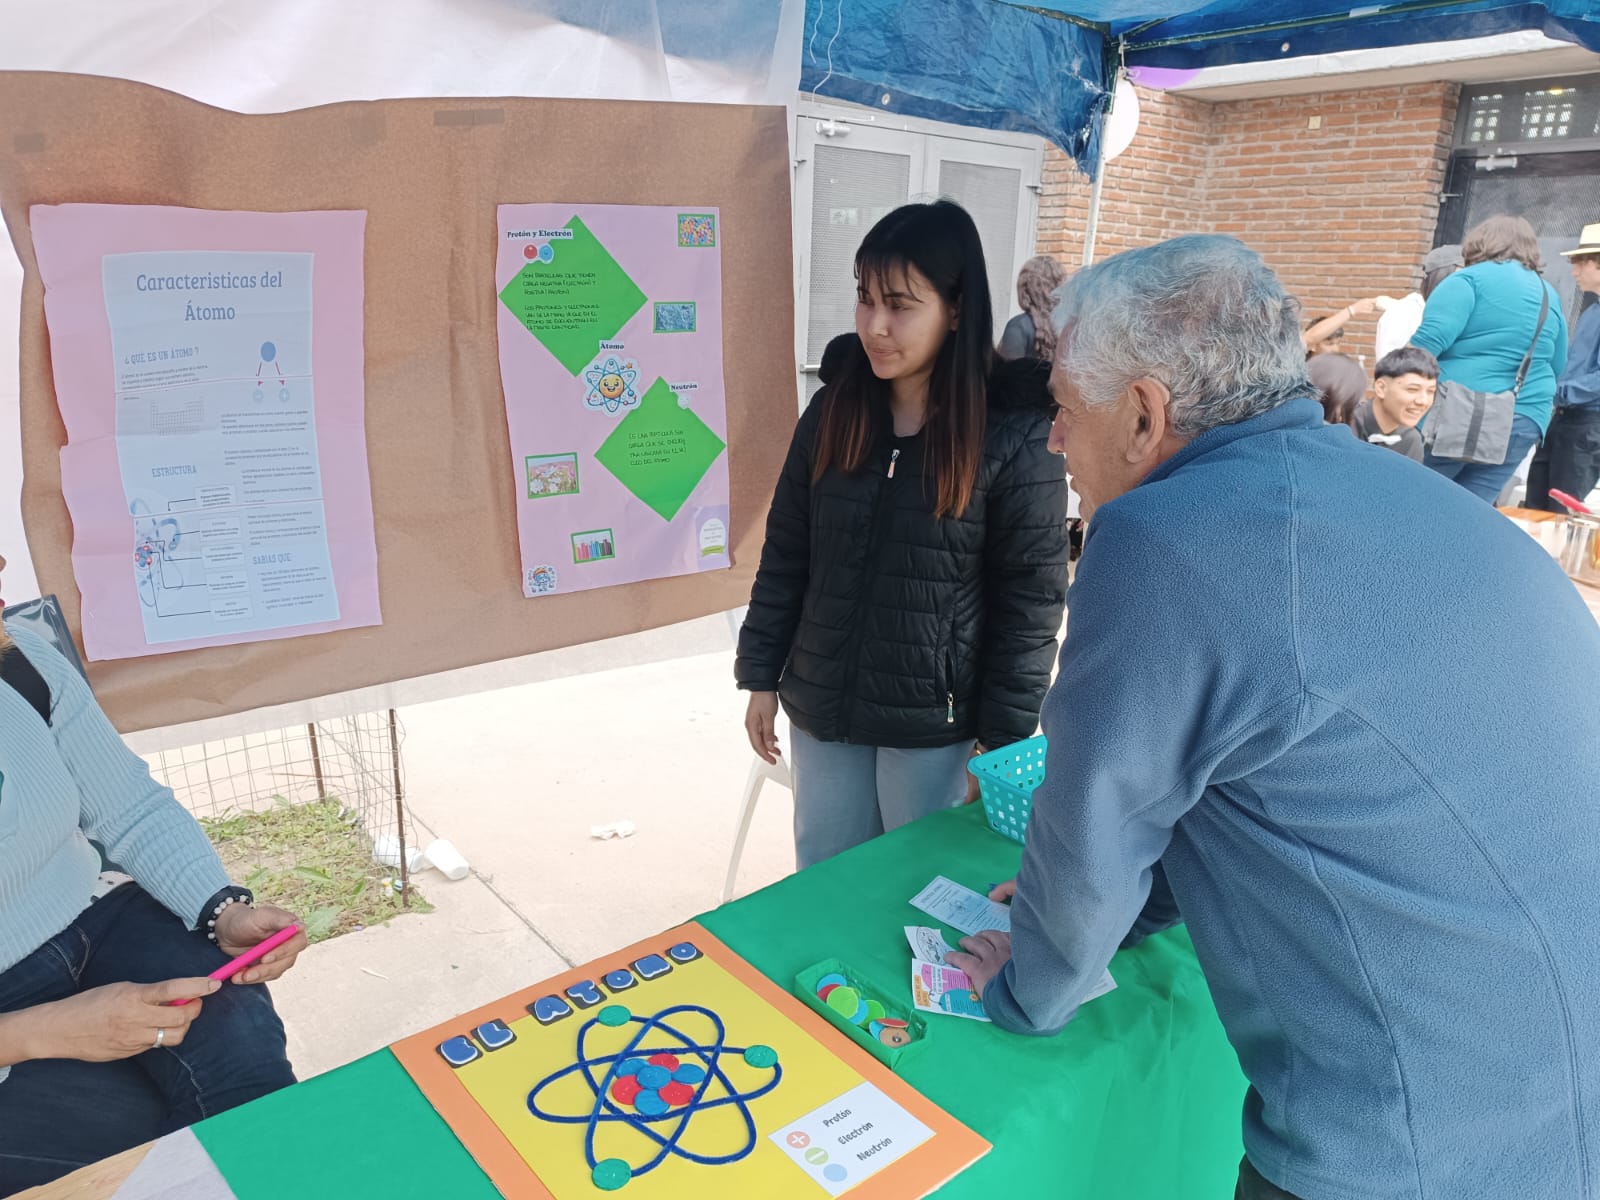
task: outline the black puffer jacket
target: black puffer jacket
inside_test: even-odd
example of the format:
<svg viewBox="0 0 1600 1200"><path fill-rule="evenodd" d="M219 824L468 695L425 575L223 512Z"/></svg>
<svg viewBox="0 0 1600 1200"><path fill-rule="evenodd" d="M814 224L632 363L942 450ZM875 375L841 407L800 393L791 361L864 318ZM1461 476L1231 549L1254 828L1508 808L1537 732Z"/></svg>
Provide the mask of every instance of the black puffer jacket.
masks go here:
<svg viewBox="0 0 1600 1200"><path fill-rule="evenodd" d="M849 476L833 469L813 485L812 464L822 403L820 393L799 421L774 497L750 608L738 641L736 681L743 690L778 692L792 723L819 740L904 748L935 747L975 739L991 749L1032 735L1048 683L1064 609L1068 558L1064 461L1046 449L1051 412L1045 363L1026 359L998 365L990 385L985 444L971 502L960 518L934 519L932 479L924 475L921 436L881 439L866 469ZM900 449L893 478L887 475L892 450Z"/></svg>

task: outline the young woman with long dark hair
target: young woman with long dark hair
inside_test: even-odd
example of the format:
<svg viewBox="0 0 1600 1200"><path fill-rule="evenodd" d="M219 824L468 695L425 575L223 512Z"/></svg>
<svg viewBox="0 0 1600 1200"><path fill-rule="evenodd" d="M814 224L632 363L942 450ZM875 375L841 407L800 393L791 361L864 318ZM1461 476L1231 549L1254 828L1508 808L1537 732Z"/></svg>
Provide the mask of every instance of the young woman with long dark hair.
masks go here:
<svg viewBox="0 0 1600 1200"><path fill-rule="evenodd" d="M1064 607L1068 557L1064 465L1046 446L1051 416L1047 364L1030 358L997 365L985 262L977 229L960 205L944 201L901 207L872 227L856 255L856 333L797 427L773 501L763 552L737 654L736 683L751 694L745 723L753 749L770 763L779 751L774 726L780 701L791 719L797 861L802 868L966 796L966 762L975 749L991 749L1032 735L1048 680Z"/></svg>

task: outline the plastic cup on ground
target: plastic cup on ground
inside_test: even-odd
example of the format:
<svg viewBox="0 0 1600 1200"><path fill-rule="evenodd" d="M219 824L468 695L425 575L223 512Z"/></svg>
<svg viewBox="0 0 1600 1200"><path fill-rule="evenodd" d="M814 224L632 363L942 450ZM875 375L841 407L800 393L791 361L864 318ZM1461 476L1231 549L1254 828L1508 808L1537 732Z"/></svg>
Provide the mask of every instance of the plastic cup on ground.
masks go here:
<svg viewBox="0 0 1600 1200"><path fill-rule="evenodd" d="M432 842L424 849L423 853L429 864L453 881L464 879L469 873L470 869L469 863L457 848L450 841L441 838Z"/></svg>
<svg viewBox="0 0 1600 1200"><path fill-rule="evenodd" d="M401 863L399 838L395 835L388 832L376 836L373 840L372 856L375 862L386 867L397 868ZM427 868L429 864L423 851L414 845L407 845L406 850L406 864L408 872L414 873Z"/></svg>

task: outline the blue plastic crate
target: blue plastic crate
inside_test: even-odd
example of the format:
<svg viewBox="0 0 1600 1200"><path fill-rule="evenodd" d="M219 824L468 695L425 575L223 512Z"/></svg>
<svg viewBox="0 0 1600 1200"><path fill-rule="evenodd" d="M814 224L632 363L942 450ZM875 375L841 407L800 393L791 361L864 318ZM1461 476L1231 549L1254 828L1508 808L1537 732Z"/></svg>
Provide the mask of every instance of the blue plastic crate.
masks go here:
<svg viewBox="0 0 1600 1200"><path fill-rule="evenodd" d="M969 769L979 782L981 797L988 822L993 830L1018 842L1023 842L1031 807L1032 792L1045 777L1046 737L1040 735L979 756L969 761Z"/></svg>

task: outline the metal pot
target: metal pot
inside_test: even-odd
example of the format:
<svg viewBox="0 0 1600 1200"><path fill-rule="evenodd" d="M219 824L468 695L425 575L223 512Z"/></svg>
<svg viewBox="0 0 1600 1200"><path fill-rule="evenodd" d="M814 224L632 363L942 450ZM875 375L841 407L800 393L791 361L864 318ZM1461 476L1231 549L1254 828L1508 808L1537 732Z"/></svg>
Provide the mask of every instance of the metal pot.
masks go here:
<svg viewBox="0 0 1600 1200"><path fill-rule="evenodd" d="M1579 582L1600 586L1600 515L1582 515L1574 513L1568 516L1566 523L1566 539L1558 561L1568 576Z"/></svg>

